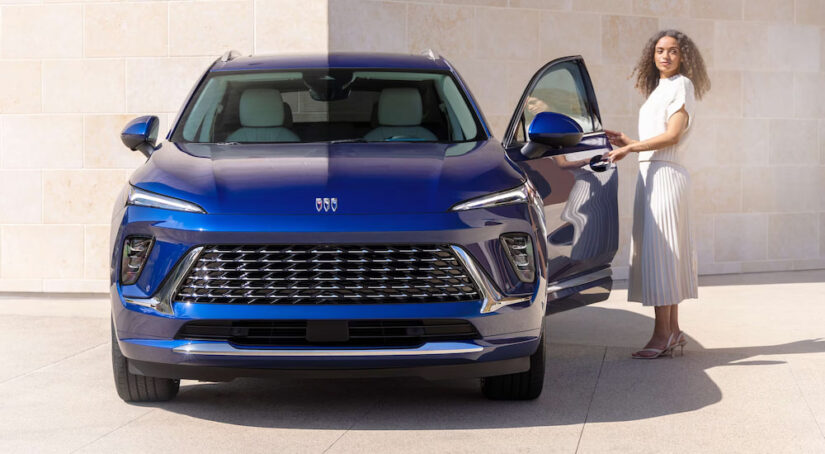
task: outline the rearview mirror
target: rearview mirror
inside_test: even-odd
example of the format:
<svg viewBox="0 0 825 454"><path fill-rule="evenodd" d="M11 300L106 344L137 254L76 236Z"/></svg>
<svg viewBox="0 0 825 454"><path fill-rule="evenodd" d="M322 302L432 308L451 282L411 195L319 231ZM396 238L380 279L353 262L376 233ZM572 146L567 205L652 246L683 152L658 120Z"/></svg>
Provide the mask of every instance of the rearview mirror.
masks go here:
<svg viewBox="0 0 825 454"><path fill-rule="evenodd" d="M528 143L520 150L524 156L531 159L546 155L552 149L558 149L575 146L581 142L583 131L580 125L570 117L556 112L541 112L535 116L528 128Z"/></svg>
<svg viewBox="0 0 825 454"><path fill-rule="evenodd" d="M157 116L143 116L130 121L124 128L121 133L121 139L124 145L131 150L141 152L148 158L156 148L156 144L159 127L159 120Z"/></svg>

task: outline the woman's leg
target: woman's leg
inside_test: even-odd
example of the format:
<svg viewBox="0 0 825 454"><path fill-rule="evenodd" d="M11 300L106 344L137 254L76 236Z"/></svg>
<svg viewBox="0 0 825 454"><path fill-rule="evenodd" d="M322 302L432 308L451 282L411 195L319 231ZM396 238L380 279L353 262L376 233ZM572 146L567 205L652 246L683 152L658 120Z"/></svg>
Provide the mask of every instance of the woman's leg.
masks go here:
<svg viewBox="0 0 825 454"><path fill-rule="evenodd" d="M678 335L681 331L679 326L678 317L678 304L673 304L675 305L669 306L670 308L669 326L670 330L674 335L674 337Z"/></svg>
<svg viewBox="0 0 825 454"><path fill-rule="evenodd" d="M654 308L655 312L655 320L654 331L651 339L648 345L655 343L656 348L665 347L671 334L671 327L670 323L671 319L671 308L674 307L669 305L667 306L658 306Z"/></svg>
<svg viewBox="0 0 825 454"><path fill-rule="evenodd" d="M673 306L660 306L654 307L655 313L655 319L654 330L651 338L644 348L658 349L661 350L667 347L672 333L670 324L671 316L671 309ZM645 352L639 351L633 356L652 357L657 355L649 351Z"/></svg>

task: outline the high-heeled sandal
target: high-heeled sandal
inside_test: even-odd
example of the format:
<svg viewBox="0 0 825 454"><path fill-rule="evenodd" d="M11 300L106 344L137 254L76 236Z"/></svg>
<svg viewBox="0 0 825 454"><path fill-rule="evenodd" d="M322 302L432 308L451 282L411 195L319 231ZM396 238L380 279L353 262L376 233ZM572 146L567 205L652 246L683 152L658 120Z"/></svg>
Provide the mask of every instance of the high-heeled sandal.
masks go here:
<svg viewBox="0 0 825 454"><path fill-rule="evenodd" d="M675 348L679 346L680 352L680 356L684 356L684 348L687 344L687 340L684 331L679 331L679 333L677 334L675 342L673 348L675 353Z"/></svg>
<svg viewBox="0 0 825 454"><path fill-rule="evenodd" d="M645 348L639 351L632 353L631 357L635 359L653 359L661 357L667 355L673 357L674 353L674 348L676 345L674 338L674 332L669 337L665 349ZM644 352L652 352L654 355L639 355Z"/></svg>

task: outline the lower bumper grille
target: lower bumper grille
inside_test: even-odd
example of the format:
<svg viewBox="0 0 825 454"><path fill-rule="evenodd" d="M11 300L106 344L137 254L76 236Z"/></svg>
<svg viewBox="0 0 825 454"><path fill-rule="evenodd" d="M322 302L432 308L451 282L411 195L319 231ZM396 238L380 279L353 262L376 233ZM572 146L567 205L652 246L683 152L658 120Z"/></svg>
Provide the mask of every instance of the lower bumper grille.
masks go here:
<svg viewBox="0 0 825 454"><path fill-rule="evenodd" d="M295 305L457 302L480 299L480 293L464 267L448 245L208 245L203 251L176 293L175 300L191 303L234 304L291 304Z"/></svg>
<svg viewBox="0 0 825 454"><path fill-rule="evenodd" d="M232 321L212 320L194 321L186 323L177 334L176 339L222 341L241 346L305 346L322 344L331 346L376 347L384 346L391 347L407 346L412 347L435 341L453 341L477 339L481 337L472 324L464 320L453 320L432 319L428 320L377 320L333 321L343 328L341 339L320 342L308 340L325 334L311 331L321 329L330 329L329 325L320 328L305 320L250 320Z"/></svg>

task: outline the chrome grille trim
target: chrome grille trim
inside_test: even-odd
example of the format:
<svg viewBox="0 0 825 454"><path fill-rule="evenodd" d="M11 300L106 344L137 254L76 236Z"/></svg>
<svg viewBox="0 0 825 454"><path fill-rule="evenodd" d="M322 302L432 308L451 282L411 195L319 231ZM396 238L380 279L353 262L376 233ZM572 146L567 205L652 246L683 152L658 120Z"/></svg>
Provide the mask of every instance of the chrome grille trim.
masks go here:
<svg viewBox="0 0 825 454"><path fill-rule="evenodd" d="M258 349L250 348L237 348L225 342L192 342L174 348L173 352L194 355L240 356L275 357L382 357L463 354L483 352L483 347L470 342L431 342L415 348L378 348L374 349L358 348L333 348L319 349L309 348L299 349L277 348Z"/></svg>
<svg viewBox="0 0 825 454"><path fill-rule="evenodd" d="M180 261L175 267L153 297L149 298L138 298L125 295L123 298L125 302L151 308L161 313L170 314L174 313L172 305L177 289L192 268L196 260L200 255L203 247L196 247L189 251Z"/></svg>
<svg viewBox="0 0 825 454"><path fill-rule="evenodd" d="M312 305L333 304L429 303L471 301L483 299L479 286L450 245L268 245L206 245L184 280L178 286L174 300L186 303L231 304L308 304Z"/></svg>
<svg viewBox="0 0 825 454"><path fill-rule="evenodd" d="M300 319L280 320L255 319L257 320L193 320L186 323L180 328L174 339L190 341L222 341L238 347L248 348L261 347L277 347L326 346L368 348L373 347L416 347L428 342L453 342L479 339L480 335L474 325L466 320L456 319L361 319L333 322L346 329L347 335L334 340L321 341L309 339L314 336L310 332L319 329L312 326L313 321Z"/></svg>

